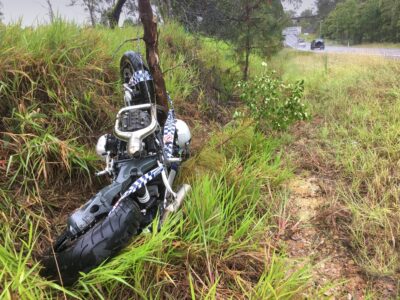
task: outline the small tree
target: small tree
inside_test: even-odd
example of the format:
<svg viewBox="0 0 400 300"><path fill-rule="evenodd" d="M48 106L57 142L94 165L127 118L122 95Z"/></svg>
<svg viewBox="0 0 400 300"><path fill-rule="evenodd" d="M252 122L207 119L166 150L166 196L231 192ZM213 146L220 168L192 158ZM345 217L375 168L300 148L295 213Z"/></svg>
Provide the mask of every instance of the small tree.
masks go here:
<svg viewBox="0 0 400 300"><path fill-rule="evenodd" d="M266 1L258 0L227 0L225 1L218 1L219 8L223 14L223 22L220 26L220 35L232 41L236 46L239 57L243 67L243 79L247 81L249 74L249 65L251 53L255 51L260 52L264 55L269 55L279 48L281 44L281 34L283 26L287 20L284 16L283 9L281 2L277 0Z"/></svg>
<svg viewBox="0 0 400 300"><path fill-rule="evenodd" d="M139 17L143 25L144 31L143 39L146 45L146 58L153 77L155 88L156 100L158 105L162 106L166 113L168 109L168 99L164 80L159 61L158 46L158 42L157 23L156 18L153 13L152 7L149 0L138 0ZM112 1L113 6L113 10L118 11L118 16L113 20L114 26L118 23L119 15L121 12L123 6L127 1L119 0L115 3L111 0L105 0L108 1ZM100 5L100 0L98 0L96 5ZM159 120L162 123L166 120ZM90 1L88 0L80 0L83 1ZM131 10L132 6L130 6Z"/></svg>
<svg viewBox="0 0 400 300"><path fill-rule="evenodd" d="M51 0L46 0L46 2L48 13L50 20L51 23L53 23L55 19L55 15L52 5Z"/></svg>
<svg viewBox="0 0 400 300"><path fill-rule="evenodd" d="M243 79L247 80L249 71L250 54L256 51L260 52L264 55L269 55L281 47L281 33L283 26L287 24L288 19L284 13L282 4L280 0L209 0L205 2L193 0L172 0L172 6L173 16L178 18L188 29L203 32L210 35L233 42L236 47L237 53L243 72ZM297 0L292 0L287 2L295 3L300 2Z"/></svg>
<svg viewBox="0 0 400 300"><path fill-rule="evenodd" d="M103 0L71 0L70 5L72 6L81 5L88 14L89 12L89 18L92 26L95 27L97 22L97 14L101 12L101 7L103 3Z"/></svg>
<svg viewBox="0 0 400 300"><path fill-rule="evenodd" d="M111 28L115 28L115 26L118 26L119 21L122 10L123 7L127 0L117 0L108 15L109 23L109 24Z"/></svg>

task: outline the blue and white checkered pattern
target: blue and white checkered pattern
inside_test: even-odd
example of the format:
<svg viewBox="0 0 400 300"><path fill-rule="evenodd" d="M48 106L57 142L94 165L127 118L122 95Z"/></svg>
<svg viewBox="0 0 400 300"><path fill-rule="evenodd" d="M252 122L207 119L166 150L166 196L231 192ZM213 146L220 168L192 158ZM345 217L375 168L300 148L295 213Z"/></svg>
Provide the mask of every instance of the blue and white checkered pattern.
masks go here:
<svg viewBox="0 0 400 300"><path fill-rule="evenodd" d="M175 122L176 122L174 110L175 109L171 108L168 113L168 116L164 126L163 143L164 141L164 152L166 157L168 158L172 158L173 154L173 146L175 134Z"/></svg>
<svg viewBox="0 0 400 300"><path fill-rule="evenodd" d="M131 78L129 82L129 85L133 86L138 84L140 82L151 80L153 79L150 73L146 70L141 70L134 72L134 73Z"/></svg>
<svg viewBox="0 0 400 300"><path fill-rule="evenodd" d="M110 213L119 205L120 201L121 201L126 198L130 195L134 193L156 177L164 170L164 166L160 166L150 171L136 180L130 187L120 198L115 204L113 208L110 212Z"/></svg>
<svg viewBox="0 0 400 300"><path fill-rule="evenodd" d="M162 172L164 168L161 166L150 171L136 180L126 192L121 196L120 200L121 200L127 197L131 194L135 192L141 188L145 185L150 181L152 180Z"/></svg>

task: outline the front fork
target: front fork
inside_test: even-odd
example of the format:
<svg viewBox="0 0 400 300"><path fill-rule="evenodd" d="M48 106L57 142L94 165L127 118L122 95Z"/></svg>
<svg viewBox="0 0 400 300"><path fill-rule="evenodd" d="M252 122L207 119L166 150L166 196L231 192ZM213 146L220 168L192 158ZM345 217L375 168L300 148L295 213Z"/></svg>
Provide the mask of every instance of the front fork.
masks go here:
<svg viewBox="0 0 400 300"><path fill-rule="evenodd" d="M177 173L179 166L176 164L171 164L171 168L167 178L165 170L162 173L163 182L166 187L163 205L162 213L160 219L160 225L162 225L167 218L170 213L175 212L179 209L182 204L184 199L191 189L191 186L187 184L182 185L182 187L175 193L171 187L173 183ZM172 201L168 202L168 200L172 195Z"/></svg>

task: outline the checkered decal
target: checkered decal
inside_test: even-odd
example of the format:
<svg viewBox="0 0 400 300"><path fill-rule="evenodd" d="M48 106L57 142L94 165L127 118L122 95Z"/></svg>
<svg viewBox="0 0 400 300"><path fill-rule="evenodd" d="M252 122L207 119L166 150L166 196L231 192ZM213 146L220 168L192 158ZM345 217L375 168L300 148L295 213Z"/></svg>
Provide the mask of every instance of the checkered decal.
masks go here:
<svg viewBox="0 0 400 300"><path fill-rule="evenodd" d="M173 145L175 134L175 121L176 123L174 110L175 109L171 108L168 113L168 116L164 126L164 133L163 137L164 145L164 150L165 156L170 159L173 155Z"/></svg>
<svg viewBox="0 0 400 300"><path fill-rule="evenodd" d="M151 75L148 71L144 70L138 70L140 71L136 71L132 76L129 82L129 85L133 86L138 84L140 82L151 80L153 79Z"/></svg>
<svg viewBox="0 0 400 300"><path fill-rule="evenodd" d="M136 180L130 187L120 198L115 204L113 208L110 212L110 213L119 205L120 201L121 201L126 198L133 193L134 193L156 177L157 176L164 170L164 166L160 166L150 171Z"/></svg>
<svg viewBox="0 0 400 300"><path fill-rule="evenodd" d="M148 183L148 182L152 180L162 172L164 168L161 166L154 169L142 176L134 182L130 188L123 194L120 200L121 200L127 197L131 194L135 192L141 188Z"/></svg>

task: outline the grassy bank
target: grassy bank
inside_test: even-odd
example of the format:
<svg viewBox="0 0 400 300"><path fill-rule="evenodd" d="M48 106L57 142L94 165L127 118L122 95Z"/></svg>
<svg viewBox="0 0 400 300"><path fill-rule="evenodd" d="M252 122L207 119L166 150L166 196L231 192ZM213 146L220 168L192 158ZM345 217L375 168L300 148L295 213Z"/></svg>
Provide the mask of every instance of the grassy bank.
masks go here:
<svg viewBox="0 0 400 300"><path fill-rule="evenodd" d="M399 167L400 89L399 85L400 65L398 61L375 57L343 55L314 55L305 53L283 52L274 60L274 65L279 68L286 78L293 79L304 78L306 83L306 96L313 111L314 119L306 133L300 133L298 138L306 138L308 147L297 153L299 167L310 171L319 176L329 194L329 201L320 215L329 231L336 234L340 232L340 242L345 244L357 264L371 284L376 280L385 280L390 283L389 294L395 298L399 276L400 260L398 247L400 230L399 221L400 210L399 193Z"/></svg>
<svg viewBox="0 0 400 300"><path fill-rule="evenodd" d="M93 173L102 166L94 154L94 143L100 134L111 131L114 115L120 106L122 97L118 82L118 59L125 50L137 49L137 45L126 44L115 54L115 50L124 40L139 35L137 28L116 29L85 29L58 21L50 26L41 26L36 29L22 29L18 26L0 27L0 60L1 124L0 168L3 174L0 183L0 299L48 299L65 297L84 299L168 298L173 299L214 299L218 298L287 299L300 296L309 286L310 270L308 265L287 259L284 251L276 247L278 222L285 209L287 195L281 185L291 174L290 168L281 161L281 138L266 138L247 123L233 122L218 130L231 119L236 99L233 87L241 76L240 69L233 59L234 53L230 45L202 37L194 37L175 24L162 26L160 40L161 58L168 88L175 102L177 111L193 128L195 155L184 167L180 180L193 184L193 191L181 211L171 218L159 233L141 235L118 257L83 277L74 288L65 289L40 277L38 257L49 245L56 234L63 230L67 214L82 204L106 182L94 178ZM261 58L253 57L251 75L261 72Z"/></svg>

